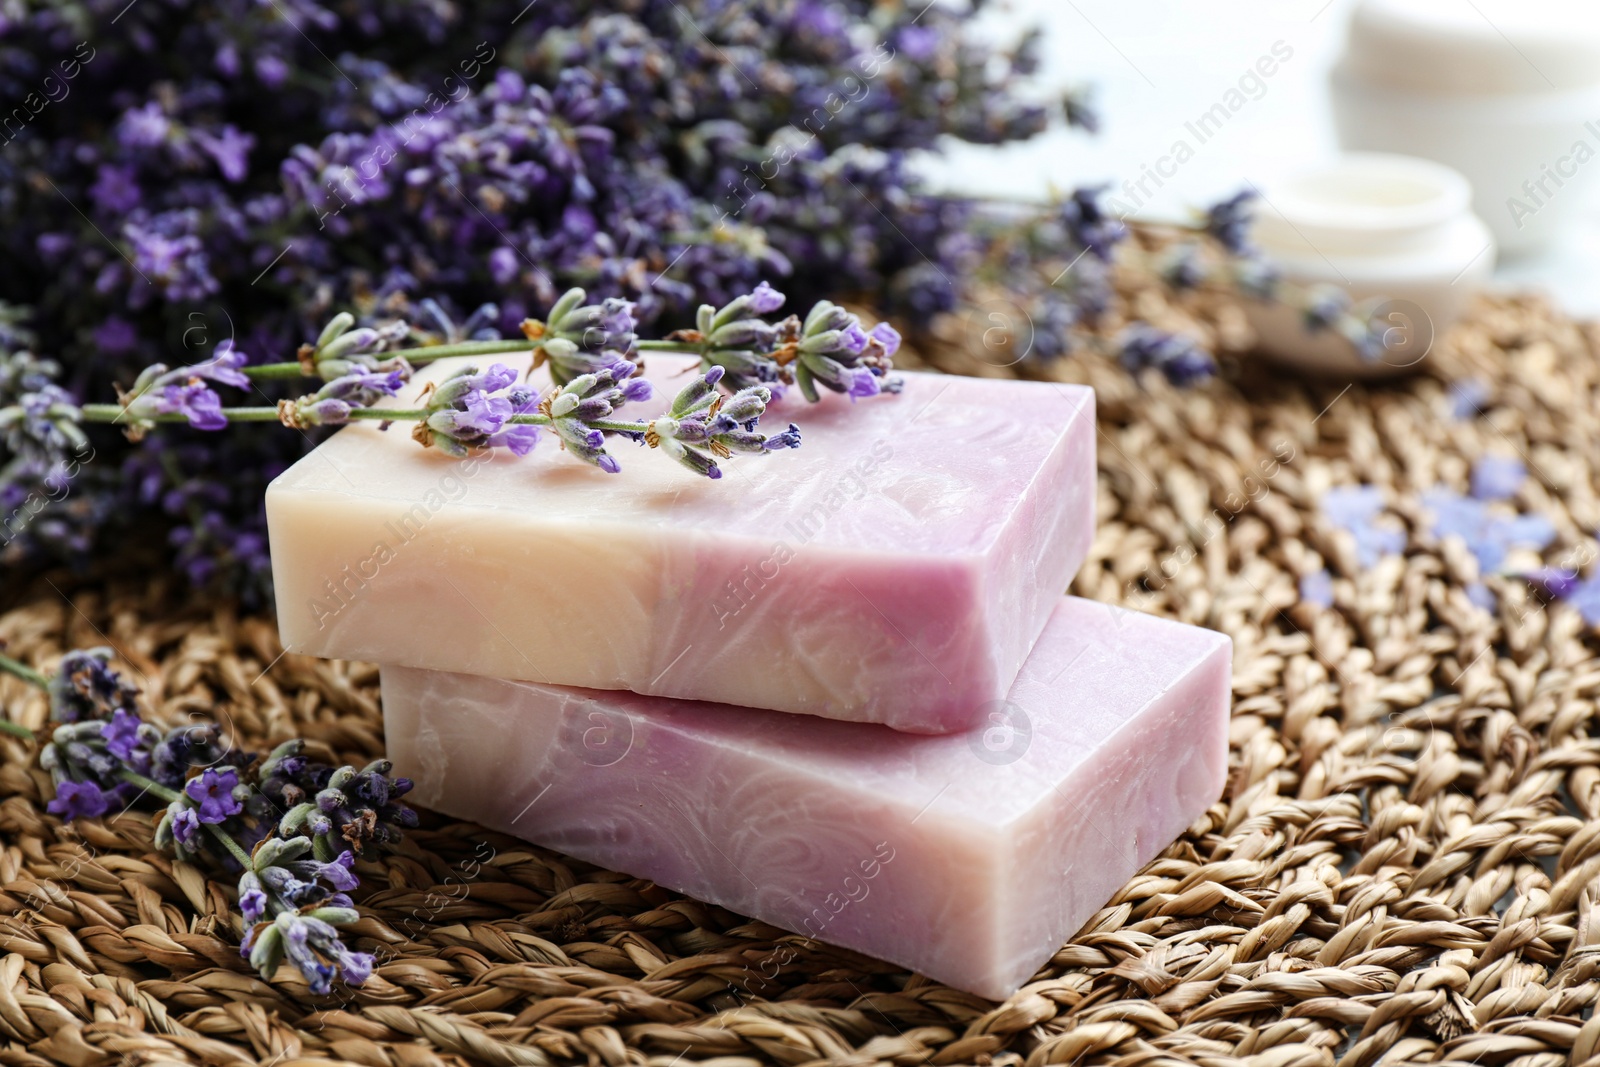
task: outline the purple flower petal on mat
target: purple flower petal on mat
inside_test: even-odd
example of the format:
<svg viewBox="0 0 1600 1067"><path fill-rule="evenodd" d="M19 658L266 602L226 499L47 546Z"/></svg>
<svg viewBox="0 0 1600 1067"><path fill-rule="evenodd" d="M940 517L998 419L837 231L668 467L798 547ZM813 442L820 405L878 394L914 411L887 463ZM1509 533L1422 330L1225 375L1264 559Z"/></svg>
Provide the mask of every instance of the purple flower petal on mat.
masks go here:
<svg viewBox="0 0 1600 1067"><path fill-rule="evenodd" d="M1385 556L1400 554L1406 548L1407 538L1403 530L1387 525L1379 525L1373 521L1384 509L1383 493L1380 487L1369 485L1335 487L1327 491L1321 499L1321 509L1330 522L1352 534L1356 543L1358 560L1366 567L1374 566Z"/></svg>
<svg viewBox="0 0 1600 1067"><path fill-rule="evenodd" d="M1492 400L1492 393L1488 384L1481 379L1467 378L1450 383L1449 396L1452 416L1463 420L1477 417Z"/></svg>
<svg viewBox="0 0 1600 1067"><path fill-rule="evenodd" d="M1513 497L1526 479L1527 473L1524 463L1515 457L1486 456L1479 459L1473 468L1471 476L1471 496L1483 501L1505 500Z"/></svg>
<svg viewBox="0 0 1600 1067"><path fill-rule="evenodd" d="M1301 601L1323 608L1329 608L1333 605L1334 593L1331 576L1327 570L1321 569L1301 577L1299 584Z"/></svg>

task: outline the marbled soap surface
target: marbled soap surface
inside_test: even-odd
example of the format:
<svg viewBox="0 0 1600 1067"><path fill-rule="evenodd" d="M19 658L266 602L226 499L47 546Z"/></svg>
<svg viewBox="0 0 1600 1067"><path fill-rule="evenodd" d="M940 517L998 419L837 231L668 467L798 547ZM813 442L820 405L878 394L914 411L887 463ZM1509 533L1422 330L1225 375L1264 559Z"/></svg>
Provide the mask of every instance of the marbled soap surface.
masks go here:
<svg viewBox="0 0 1600 1067"><path fill-rule="evenodd" d="M774 405L767 417L776 428L796 421L805 437L800 450L726 460L721 481L710 481L623 439L610 446L625 469L611 476L562 454L548 433L532 455L455 460L414 443L403 426L352 425L338 432L270 485L266 505L284 647L307 654L736 704L941 733L970 727L986 703L1004 696L1059 596L1084 558L1092 537L1095 470L1093 396L1085 387L907 373L904 393L856 402L832 395L813 407L796 396ZM647 365L658 397L623 409L645 418L665 410L694 360L651 355ZM409 406L425 383L466 362L452 359L428 369L394 402Z"/></svg>
<svg viewBox="0 0 1600 1067"><path fill-rule="evenodd" d="M1219 797L1226 774L1231 642L1221 634L1074 598L1061 599L1007 699L985 708L985 722L967 733L936 736L717 705L385 666L381 675L388 751L399 773L416 778L415 801L805 934L906 966L961 989L999 999L1016 990L1134 874Z"/></svg>

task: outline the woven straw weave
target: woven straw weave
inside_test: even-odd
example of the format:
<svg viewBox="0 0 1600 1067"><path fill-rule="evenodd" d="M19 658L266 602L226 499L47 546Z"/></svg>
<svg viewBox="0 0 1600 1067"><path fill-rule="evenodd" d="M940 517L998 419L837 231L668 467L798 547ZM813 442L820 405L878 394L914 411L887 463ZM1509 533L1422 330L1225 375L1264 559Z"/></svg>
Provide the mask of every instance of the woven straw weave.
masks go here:
<svg viewBox="0 0 1600 1067"><path fill-rule="evenodd" d="M1232 775L1226 796L1128 886L1016 996L998 1005L478 828L428 816L400 853L365 865L356 940L384 960L368 985L317 999L289 969L267 985L239 961L230 886L153 853L147 815L65 825L42 811L49 788L27 745L0 740L0 1060L7 1064L346 1061L368 1064L872 1063L1349 1065L1451 1061L1532 1067L1598 1062L1600 967L1600 743L1596 740L1597 644L1571 608L1545 605L1519 581L1488 577L1501 602L1494 617L1467 601L1476 565L1462 544L1433 542L1417 496L1440 481L1463 489L1471 461L1484 454L1525 455L1532 473L1518 503L1552 518L1563 536L1549 558L1594 556L1600 338L1530 301L1486 301L1435 349L1428 375L1384 387L1305 382L1246 360L1227 361L1227 380L1187 393L1132 380L1101 356L1085 353L1052 371L1100 391L1099 539L1073 591L1228 631L1236 642ZM84 579L43 575L5 589L0 631L10 653L46 668L67 647L114 643L159 717L221 716L252 746L300 733L347 761L383 751L375 668L280 656L272 621L223 605L196 606L151 567ZM1378 483L1412 533L1408 553L1366 568L1316 508L1325 487ZM1123 279L1130 309L1236 347L1249 340L1236 310L1199 300L1183 309ZM947 370L1007 374L958 321L923 356ZM1444 382L1471 374L1492 387L1481 417L1453 418ZM1300 604L1297 578L1325 565L1336 578L1333 609ZM44 702L10 679L0 689L9 716L37 728ZM784 962L771 985L745 990L746 983L775 951Z"/></svg>

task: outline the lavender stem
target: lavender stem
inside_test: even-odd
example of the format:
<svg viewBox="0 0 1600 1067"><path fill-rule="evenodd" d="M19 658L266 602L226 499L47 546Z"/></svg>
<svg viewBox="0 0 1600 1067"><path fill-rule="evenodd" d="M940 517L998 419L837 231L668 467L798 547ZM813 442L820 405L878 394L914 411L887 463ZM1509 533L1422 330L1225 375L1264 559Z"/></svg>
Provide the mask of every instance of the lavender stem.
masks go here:
<svg viewBox="0 0 1600 1067"><path fill-rule="evenodd" d="M0 653L0 670L20 678L40 688L47 688L49 684L49 677L11 657Z"/></svg>

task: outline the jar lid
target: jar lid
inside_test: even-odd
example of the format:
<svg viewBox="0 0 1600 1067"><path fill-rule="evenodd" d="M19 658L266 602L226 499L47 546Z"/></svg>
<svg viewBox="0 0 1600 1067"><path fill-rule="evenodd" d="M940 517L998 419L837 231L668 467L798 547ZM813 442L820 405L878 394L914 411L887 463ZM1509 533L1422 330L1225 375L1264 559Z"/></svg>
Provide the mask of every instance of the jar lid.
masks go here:
<svg viewBox="0 0 1600 1067"><path fill-rule="evenodd" d="M1348 153L1298 172L1273 185L1256 217L1253 234L1258 244L1271 256L1317 259L1327 254L1380 255L1416 247L1435 239L1441 227L1470 214L1471 190L1467 180L1448 166L1412 157L1379 153Z"/></svg>
<svg viewBox="0 0 1600 1067"><path fill-rule="evenodd" d="M1341 73L1366 84L1424 92L1467 95L1566 90L1600 83L1600 5L1593 0L1360 0L1352 15Z"/></svg>

